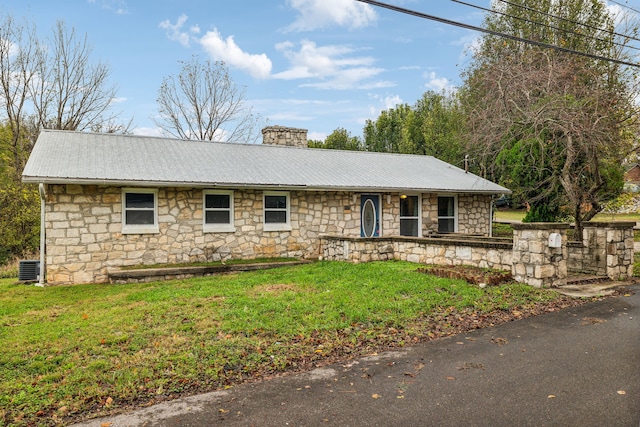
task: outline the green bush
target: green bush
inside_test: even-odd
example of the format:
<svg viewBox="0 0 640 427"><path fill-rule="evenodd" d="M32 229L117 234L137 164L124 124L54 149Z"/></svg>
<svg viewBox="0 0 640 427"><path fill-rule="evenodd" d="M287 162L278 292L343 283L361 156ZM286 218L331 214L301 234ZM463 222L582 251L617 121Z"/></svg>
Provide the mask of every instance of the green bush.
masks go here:
<svg viewBox="0 0 640 427"><path fill-rule="evenodd" d="M40 205L38 191L36 185L27 185L7 179L0 186L0 265L4 265L11 259L27 253L33 253L37 251L39 246L40 220Z"/></svg>

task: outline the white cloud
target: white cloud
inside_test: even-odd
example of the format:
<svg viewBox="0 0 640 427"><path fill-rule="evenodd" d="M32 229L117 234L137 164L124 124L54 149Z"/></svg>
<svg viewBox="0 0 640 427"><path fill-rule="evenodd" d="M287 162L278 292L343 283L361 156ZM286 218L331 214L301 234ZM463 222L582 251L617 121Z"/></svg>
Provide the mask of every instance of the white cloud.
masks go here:
<svg viewBox="0 0 640 427"><path fill-rule="evenodd" d="M449 91L453 89L453 87L448 79L443 77L438 77L435 72L431 71L432 72L425 72L424 77L428 80L425 84L425 88L432 90L436 92Z"/></svg>
<svg viewBox="0 0 640 427"><path fill-rule="evenodd" d="M353 48L346 45L335 45L317 46L314 42L307 40L301 40L299 49L295 50L295 45L290 42L281 43L275 46L289 60L291 65L289 69L275 74L271 77L284 80L305 79L317 79L322 81L315 83L307 83L302 86L326 89L368 89L376 87L392 87L394 83L386 81L372 81L373 78L386 70L373 66L375 58L367 56L356 56Z"/></svg>
<svg viewBox="0 0 640 427"><path fill-rule="evenodd" d="M166 135L163 131L162 129L155 127L140 127L133 129L132 132L135 135L142 136L165 137Z"/></svg>
<svg viewBox="0 0 640 427"><path fill-rule="evenodd" d="M398 105L403 104L403 102L402 98L398 95L394 95L392 96L387 96L382 99L383 102L385 107L383 108L388 109L394 108Z"/></svg>
<svg viewBox="0 0 640 427"><path fill-rule="evenodd" d="M266 54L250 54L242 50L235 42L232 35L224 39L217 30L213 30L206 33L199 41L206 52L216 60L221 60L232 66L246 71L256 78L268 78L271 72L272 63Z"/></svg>
<svg viewBox="0 0 640 427"><path fill-rule="evenodd" d="M191 26L187 31L183 29L188 19L188 15L182 14L177 19L175 24L168 20L162 21L158 26L166 31L167 36L170 40L177 41L185 47L189 47L192 41L199 43L202 47L213 59L223 61L231 66L245 71L256 78L266 78L270 76L272 65L271 60L264 54L251 54L243 51L235 42L233 36L229 36L225 40L220 33L215 29L206 33L201 37L197 37L201 34L200 26L196 25Z"/></svg>
<svg viewBox="0 0 640 427"><path fill-rule="evenodd" d="M110 104L120 104L126 102L128 99L125 97L114 97L113 99L112 97Z"/></svg>
<svg viewBox="0 0 640 427"><path fill-rule="evenodd" d="M353 0L288 0L287 2L292 8L297 10L299 15L293 23L284 29L284 31L300 32L305 31L310 31L323 28L335 26L345 27L353 29L366 27L372 24L376 21L377 17L375 10L369 5Z"/></svg>
<svg viewBox="0 0 640 427"><path fill-rule="evenodd" d="M99 3L103 9L108 10L120 15L124 15L128 14L128 9L127 4L125 0L101 0ZM94 4L98 3L96 0L88 0L88 4Z"/></svg>
<svg viewBox="0 0 640 427"><path fill-rule="evenodd" d="M309 140L324 141L328 135L326 133L322 132L308 132L307 139Z"/></svg>
<svg viewBox="0 0 640 427"><path fill-rule="evenodd" d="M375 95L371 95L371 98L374 100L375 104L369 106L369 113L373 120L377 119L380 115L382 111L387 110L394 108L403 103L402 98L398 95L389 95L385 96Z"/></svg>
<svg viewBox="0 0 640 427"><path fill-rule="evenodd" d="M190 43L190 35L188 31L181 30L188 19L187 15L183 14L179 16L175 24L172 24L169 19L163 21L159 24L159 28L166 30L167 37L171 40L177 41L184 46L188 47Z"/></svg>

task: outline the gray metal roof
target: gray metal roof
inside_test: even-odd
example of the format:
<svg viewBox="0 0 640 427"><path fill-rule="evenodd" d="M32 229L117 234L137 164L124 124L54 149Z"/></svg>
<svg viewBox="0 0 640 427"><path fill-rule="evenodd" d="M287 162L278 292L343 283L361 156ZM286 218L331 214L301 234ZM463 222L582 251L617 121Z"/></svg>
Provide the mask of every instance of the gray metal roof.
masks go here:
<svg viewBox="0 0 640 427"><path fill-rule="evenodd" d="M446 192L499 194L511 192L503 187L430 156L314 149L268 145L193 141L126 135L42 130L23 173L23 181L34 183L63 183L135 186L172 186L244 188L271 188L321 190Z"/></svg>

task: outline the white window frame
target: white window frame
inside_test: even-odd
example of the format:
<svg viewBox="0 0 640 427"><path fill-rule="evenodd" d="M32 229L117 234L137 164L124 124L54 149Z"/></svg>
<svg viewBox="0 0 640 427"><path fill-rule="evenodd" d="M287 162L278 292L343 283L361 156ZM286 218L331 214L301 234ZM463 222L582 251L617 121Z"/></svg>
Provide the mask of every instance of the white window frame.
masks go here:
<svg viewBox="0 0 640 427"><path fill-rule="evenodd" d="M400 209L399 222L399 226L403 219L412 220L417 219L417 236L407 236L410 237L421 237L422 231L422 198L420 194L400 194L400 203L402 203L402 196L413 197L417 197L417 216L402 216L402 209Z"/></svg>
<svg viewBox="0 0 640 427"><path fill-rule="evenodd" d="M291 231L292 229L290 223L291 219L291 215L290 192L286 191L265 191L263 194L263 223L264 231ZM286 196L286 209L266 209L266 196ZM286 222L280 223L266 223L266 211L286 211Z"/></svg>
<svg viewBox="0 0 640 427"><path fill-rule="evenodd" d="M203 232L235 232L236 230L234 223L234 191L214 190L203 190ZM215 208L206 209L206 199L207 195L225 195L229 196L229 209ZM221 224L223 223L206 223L206 211L229 211L229 223Z"/></svg>
<svg viewBox="0 0 640 427"><path fill-rule="evenodd" d="M152 234L159 233L158 216L158 189L140 188L122 188L122 234ZM149 194L153 194L154 198L154 205L153 210L154 224L126 224L127 211L136 209L128 208L126 206L126 195L130 193ZM147 208L142 210L148 210Z"/></svg>
<svg viewBox="0 0 640 427"><path fill-rule="evenodd" d="M437 215L438 220L437 229L439 233L439 223L440 219L454 219L454 233L458 232L458 215L459 211L458 200L458 194L438 194L436 198L444 197L453 198L454 208L454 216L440 216L438 211L438 217ZM438 201L437 209L439 212L439 199Z"/></svg>

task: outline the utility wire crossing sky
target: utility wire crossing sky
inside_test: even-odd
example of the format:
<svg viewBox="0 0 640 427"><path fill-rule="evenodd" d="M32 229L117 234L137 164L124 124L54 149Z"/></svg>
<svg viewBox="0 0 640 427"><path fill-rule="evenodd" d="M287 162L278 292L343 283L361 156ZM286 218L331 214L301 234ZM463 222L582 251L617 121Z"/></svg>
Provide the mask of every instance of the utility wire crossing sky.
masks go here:
<svg viewBox="0 0 640 427"><path fill-rule="evenodd" d="M243 0L229 2L154 0L81 0L74 2L53 2L49 0L7 0L0 7L0 12L34 25L41 36L49 36L57 20L62 20L79 35L86 35L93 49L92 58L111 66L111 81L119 87L114 109L125 123L132 119L134 134L161 135L153 120L158 115L156 101L162 78L179 73L180 63L196 56L202 60L225 61L236 84L246 88L246 101L271 124L309 129L309 139L323 139L336 128L343 128L359 137L367 119L375 120L381 111L403 103L414 104L425 91L452 91L461 84L460 75L470 63L473 50L483 33L483 20L491 6L491 0L431 0L427 1L399 0L387 3L365 0L277 0L266 2ZM614 16L639 13L640 0L631 0L625 3L606 0L608 8ZM634 61L624 65L638 66Z"/></svg>

